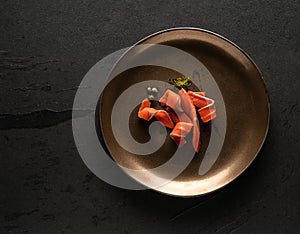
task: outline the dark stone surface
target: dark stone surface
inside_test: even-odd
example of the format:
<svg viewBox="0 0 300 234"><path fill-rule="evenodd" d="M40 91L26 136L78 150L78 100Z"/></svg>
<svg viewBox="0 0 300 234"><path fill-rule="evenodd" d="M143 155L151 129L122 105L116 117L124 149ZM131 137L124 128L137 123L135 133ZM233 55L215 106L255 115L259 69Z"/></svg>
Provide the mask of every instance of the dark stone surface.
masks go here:
<svg viewBox="0 0 300 234"><path fill-rule="evenodd" d="M142 1L117 1L109 3L105 1L68 0L64 1L12 1L1 1L0 14L0 151L0 233L192 233L298 233L300 216L299 186L300 178L299 110L300 73L299 42L299 1L180 1L174 2ZM84 165L77 152L73 139L71 127L71 112L73 100L78 84L90 67L107 54L127 46L156 31L176 26L193 26L212 30L235 42L251 56L263 73L271 101L271 117L270 130L265 144L256 160L238 179L221 190L208 196L190 199L171 198L151 191L128 191L113 187L96 178Z"/></svg>

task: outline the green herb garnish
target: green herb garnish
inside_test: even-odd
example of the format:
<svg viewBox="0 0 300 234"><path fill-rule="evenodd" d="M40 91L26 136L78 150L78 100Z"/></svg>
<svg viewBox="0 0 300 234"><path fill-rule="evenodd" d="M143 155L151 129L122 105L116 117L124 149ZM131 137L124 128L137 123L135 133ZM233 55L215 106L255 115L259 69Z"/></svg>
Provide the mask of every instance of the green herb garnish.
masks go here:
<svg viewBox="0 0 300 234"><path fill-rule="evenodd" d="M189 77L181 77L177 78L172 80L172 81L175 86L179 88L182 88L187 87L191 85L191 82Z"/></svg>

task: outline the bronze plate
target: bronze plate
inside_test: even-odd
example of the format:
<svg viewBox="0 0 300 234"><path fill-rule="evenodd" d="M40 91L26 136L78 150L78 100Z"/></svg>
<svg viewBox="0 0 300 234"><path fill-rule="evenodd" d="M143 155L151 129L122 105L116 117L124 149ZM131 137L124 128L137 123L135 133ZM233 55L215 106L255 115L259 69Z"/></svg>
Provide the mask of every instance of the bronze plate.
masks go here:
<svg viewBox="0 0 300 234"><path fill-rule="evenodd" d="M153 34L137 43L138 45L147 44L155 44L170 45L185 51L194 56L203 63L215 80L223 97L227 118L227 128L224 143L219 156L211 168L204 175L199 175L198 171L210 138L211 124L201 124L201 150L199 155L195 156L186 169L169 183L153 189L169 195L188 197L201 195L217 190L235 179L247 168L257 155L265 139L268 130L270 109L268 96L262 76L257 67L247 54L230 41L214 33L205 30L194 28L175 28ZM132 85L145 80L159 80L167 82L171 78L177 77L181 74L171 69L155 66L139 66L123 72L112 79L108 84L101 95L99 108L100 126L106 146L112 157L119 165L133 169L147 170L161 165L168 161L176 149L175 143L168 138L159 150L147 157L141 157L126 150L120 146L114 137L111 125L111 116L113 105L122 92ZM132 110L129 123L130 131L136 140L143 143L149 140L147 125L137 117L138 106ZM147 177L130 175L137 181L148 187L151 179L163 178L169 171L157 175L147 174ZM130 63L130 59L124 55L118 63Z"/></svg>

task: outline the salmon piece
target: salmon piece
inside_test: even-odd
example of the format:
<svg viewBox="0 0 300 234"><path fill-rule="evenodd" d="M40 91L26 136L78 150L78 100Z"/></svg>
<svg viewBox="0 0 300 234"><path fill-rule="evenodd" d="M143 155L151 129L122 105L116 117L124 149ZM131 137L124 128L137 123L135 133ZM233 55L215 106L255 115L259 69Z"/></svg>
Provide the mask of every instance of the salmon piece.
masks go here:
<svg viewBox="0 0 300 234"><path fill-rule="evenodd" d="M151 103L150 102L147 98L143 100L140 106L138 113L138 117L143 119L148 120L152 118L152 117L148 111L142 111L146 108L150 108Z"/></svg>
<svg viewBox="0 0 300 234"><path fill-rule="evenodd" d="M157 112L155 114L156 119L163 125L167 127L172 129L174 126L173 122L168 113L164 110L157 110Z"/></svg>
<svg viewBox="0 0 300 234"><path fill-rule="evenodd" d="M169 107L166 108L166 109L169 114L171 118L174 122L175 123L181 122L192 123L192 120L183 112L176 113L176 112Z"/></svg>
<svg viewBox="0 0 300 234"><path fill-rule="evenodd" d="M148 121L156 114L157 110L153 108L145 107L147 108L144 108L140 111L138 113L138 117Z"/></svg>
<svg viewBox="0 0 300 234"><path fill-rule="evenodd" d="M175 126L172 132L170 133L176 133L177 135L181 135L182 137L186 137L193 127L193 124L191 123L182 122L178 122Z"/></svg>
<svg viewBox="0 0 300 234"><path fill-rule="evenodd" d="M139 111L140 111L147 107L149 108L151 104L151 103L146 97L142 102L140 106Z"/></svg>
<svg viewBox="0 0 300 234"><path fill-rule="evenodd" d="M201 95L196 92L193 92L189 91L188 94L193 102L194 105L200 108L198 111L202 121L205 123L210 121L216 117L216 111L215 102L214 100L207 97Z"/></svg>
<svg viewBox="0 0 300 234"><path fill-rule="evenodd" d="M180 122L191 123L192 123L192 120L187 116L189 115L186 115L184 112L180 113L179 117L180 121Z"/></svg>
<svg viewBox="0 0 300 234"><path fill-rule="evenodd" d="M206 97L202 95L198 94L198 92L196 92L188 91L188 94L191 99L193 103L196 107L201 108L207 105Z"/></svg>
<svg viewBox="0 0 300 234"><path fill-rule="evenodd" d="M188 116L191 120L193 124L193 133L192 142L195 152L199 152L200 146L200 132L197 120L196 110L194 105L190 97L186 91L182 88L179 92L179 97L180 95L182 107L184 111Z"/></svg>
<svg viewBox="0 0 300 234"><path fill-rule="evenodd" d="M192 123L178 122L175 127L170 134L170 136L175 142L179 147L183 146L186 142L185 138L188 133L190 132L193 127L193 125Z"/></svg>
<svg viewBox="0 0 300 234"><path fill-rule="evenodd" d="M198 94L202 96L205 96L205 92L202 92L198 91L196 92L192 92ZM191 92L193 91L188 91L188 93Z"/></svg>
<svg viewBox="0 0 300 234"><path fill-rule="evenodd" d="M192 121L197 118L196 115L196 111L193 103L187 92L182 88L179 92L179 94L181 101L182 107L185 113L190 117Z"/></svg>
<svg viewBox="0 0 300 234"><path fill-rule="evenodd" d="M164 110L158 110L154 108L149 108L147 107L138 112L138 117L148 121L151 120L153 116L163 125L169 128L173 128L174 126L173 122L168 113Z"/></svg>
<svg viewBox="0 0 300 234"><path fill-rule="evenodd" d="M179 95L168 89L168 90L165 91L164 95L160 98L159 103L160 101L161 106L165 106L166 105L170 107L174 110L181 112L183 112L183 110L181 106L181 100L179 96Z"/></svg>
<svg viewBox="0 0 300 234"><path fill-rule="evenodd" d="M170 116L171 118L174 122L174 123L178 123L180 121L177 115L173 109L169 107L167 107L166 110Z"/></svg>
<svg viewBox="0 0 300 234"><path fill-rule="evenodd" d="M148 99L144 99L141 104L138 113L138 117L148 121L152 119L153 116L155 116L158 121L163 125L169 128L173 128L174 126L174 125L171 118L168 113L164 110L159 110L150 107L151 104L149 100Z"/></svg>
<svg viewBox="0 0 300 234"><path fill-rule="evenodd" d="M170 133L170 138L180 147L182 147L185 143L186 145L186 141L185 138L180 136L181 135L171 134Z"/></svg>
<svg viewBox="0 0 300 234"><path fill-rule="evenodd" d="M216 119L216 110L215 108L213 109L211 108L207 110L203 109L205 110L200 110L199 108L198 112L200 116L202 121L205 123L210 121L214 119L215 117Z"/></svg>

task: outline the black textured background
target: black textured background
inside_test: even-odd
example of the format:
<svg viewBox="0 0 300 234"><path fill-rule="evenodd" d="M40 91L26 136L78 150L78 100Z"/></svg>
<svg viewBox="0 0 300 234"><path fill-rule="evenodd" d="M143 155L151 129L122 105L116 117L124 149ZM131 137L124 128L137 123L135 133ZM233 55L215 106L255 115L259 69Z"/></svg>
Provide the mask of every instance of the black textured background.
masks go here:
<svg viewBox="0 0 300 234"><path fill-rule="evenodd" d="M0 233L189 233L298 233L300 216L300 194L299 93L300 89L299 74L299 24L300 4L297 0L273 1L168 1L146 1L54 0L50 1L40 0L1 0L0 7L0 180ZM78 154L73 139L71 127L71 108L76 89L85 74L98 60L114 51L130 45L153 32L176 26L194 26L214 31L228 38L240 46L254 59L264 76L271 100L271 117L270 130L265 144L257 159L238 179L223 189L208 196L190 199L171 198L151 191L127 191L110 186L97 178L86 168ZM82 109L81 114L86 115L86 111Z"/></svg>

